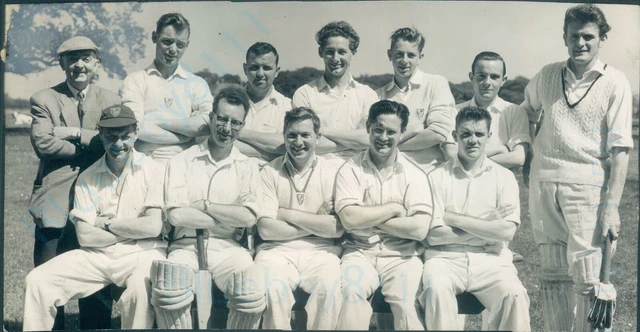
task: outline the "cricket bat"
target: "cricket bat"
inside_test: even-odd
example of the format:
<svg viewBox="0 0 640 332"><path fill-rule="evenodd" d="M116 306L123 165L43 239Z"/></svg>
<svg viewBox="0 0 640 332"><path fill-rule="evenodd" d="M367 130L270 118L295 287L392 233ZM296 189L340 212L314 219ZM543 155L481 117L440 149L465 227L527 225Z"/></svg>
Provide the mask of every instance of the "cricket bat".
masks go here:
<svg viewBox="0 0 640 332"><path fill-rule="evenodd" d="M212 278L210 273L207 268L206 249L204 243L203 229L197 229L196 234L199 268L196 278L196 292L195 296L196 300L196 318L197 322L193 325L195 330L196 329L204 330L212 328L211 316L211 312L213 300L212 285Z"/></svg>

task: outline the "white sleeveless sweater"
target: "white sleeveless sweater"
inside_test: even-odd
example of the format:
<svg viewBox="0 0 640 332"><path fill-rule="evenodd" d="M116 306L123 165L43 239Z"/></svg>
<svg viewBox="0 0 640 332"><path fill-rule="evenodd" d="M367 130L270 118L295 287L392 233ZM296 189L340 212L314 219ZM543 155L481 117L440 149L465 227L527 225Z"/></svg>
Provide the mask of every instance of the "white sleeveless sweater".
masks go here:
<svg viewBox="0 0 640 332"><path fill-rule="evenodd" d="M532 177L538 181L544 181L583 184L599 186L604 185L605 178L610 172L610 164L606 147L608 129L606 116L609 108L610 98L615 85L614 75L610 75L611 71L617 71L609 66L604 70L608 73L603 75L596 81L583 99L573 108L569 107L564 96L562 81L562 70L564 62L559 62L545 66L541 71L536 89L544 110L544 117L533 147L535 152L531 167Z"/></svg>

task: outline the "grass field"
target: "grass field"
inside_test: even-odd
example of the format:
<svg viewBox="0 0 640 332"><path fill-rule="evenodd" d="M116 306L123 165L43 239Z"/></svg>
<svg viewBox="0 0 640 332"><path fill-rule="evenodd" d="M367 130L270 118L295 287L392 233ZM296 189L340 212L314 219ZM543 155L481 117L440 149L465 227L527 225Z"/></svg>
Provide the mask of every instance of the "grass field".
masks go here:
<svg viewBox="0 0 640 332"><path fill-rule="evenodd" d="M10 331L22 330L22 316L24 296L24 282L26 274L33 268L32 258L33 242L33 224L27 210L32 185L37 169L37 160L27 137L24 133L6 132L5 166L4 257L4 301L3 306L5 327ZM638 154L636 150L632 152L629 173L620 210L623 228L613 265L614 281L618 290L618 304L615 320L616 331L636 331L637 301L638 195ZM511 247L525 257L524 262L516 264L521 280L529 292L531 303L530 313L533 331L542 331L542 311L539 292L539 261L532 237L530 225L526 192L523 189L521 175L517 174L518 180L521 186L521 197L522 225L518 231ZM78 330L76 300L66 307L67 315L67 329ZM476 330L480 328L480 316L469 317L467 330ZM118 320L114 312L113 328L119 327Z"/></svg>

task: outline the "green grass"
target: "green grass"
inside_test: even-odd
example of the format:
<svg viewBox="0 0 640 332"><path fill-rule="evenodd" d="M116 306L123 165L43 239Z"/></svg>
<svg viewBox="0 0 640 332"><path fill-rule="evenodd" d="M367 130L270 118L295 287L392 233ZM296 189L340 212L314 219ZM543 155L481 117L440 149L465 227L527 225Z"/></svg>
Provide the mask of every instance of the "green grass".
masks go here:
<svg viewBox="0 0 640 332"><path fill-rule="evenodd" d="M7 132L5 152L5 182L4 241L4 324L9 331L21 330L24 295L24 282L26 274L33 268L32 258L33 244L33 224L27 210L32 185L37 169L37 161L26 134ZM632 153L629 168L629 173L620 210L623 228L614 262L615 283L618 290L618 304L615 320L616 331L636 331L637 265L638 211L638 154L636 149ZM537 251L533 242L528 210L527 196L522 183L521 174L516 174L521 188L521 197L522 224L517 233L511 247L525 257L524 262L516 263L520 278L529 292L531 303L530 313L533 331L541 331L543 319L540 300L538 274L540 269ZM68 329L77 330L77 305L75 300L65 308L68 314L66 324ZM480 328L480 316L470 316L467 323L467 330L476 330ZM114 323L115 328L120 326Z"/></svg>

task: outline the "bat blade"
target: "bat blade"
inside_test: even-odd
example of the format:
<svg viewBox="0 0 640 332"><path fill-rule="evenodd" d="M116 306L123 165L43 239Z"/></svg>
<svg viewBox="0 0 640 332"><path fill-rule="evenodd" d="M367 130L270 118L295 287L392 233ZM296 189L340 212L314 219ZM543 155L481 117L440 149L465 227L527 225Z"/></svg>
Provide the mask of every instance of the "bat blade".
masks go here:
<svg viewBox="0 0 640 332"><path fill-rule="evenodd" d="M209 329L212 327L211 316L211 311L213 302L212 287L212 278L210 272L206 270L199 270L196 277L196 297L197 319L197 324L200 330Z"/></svg>

